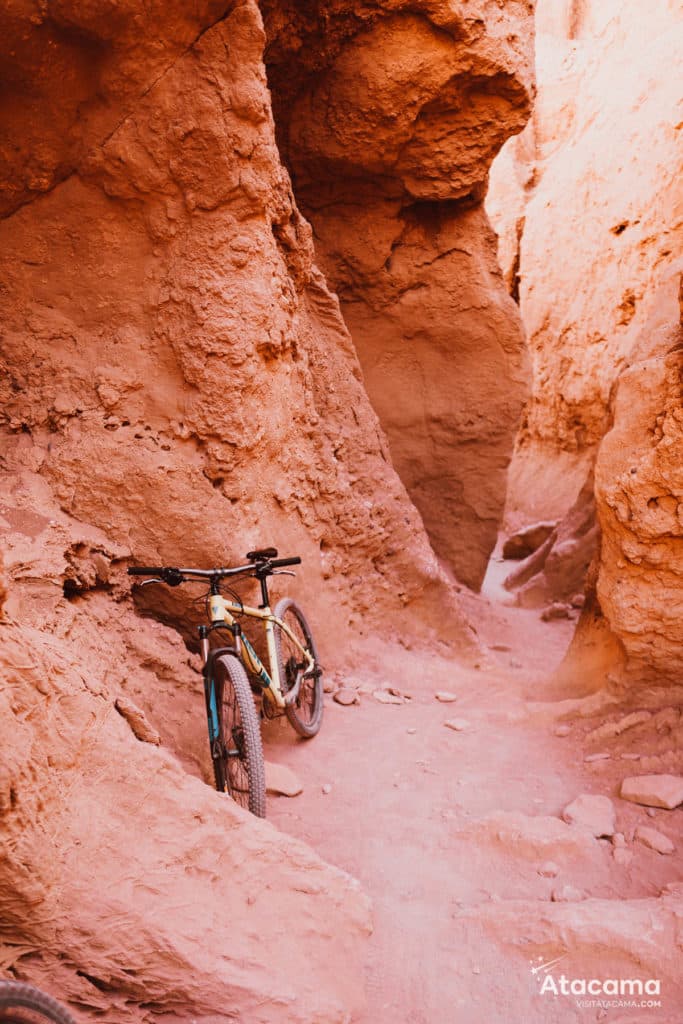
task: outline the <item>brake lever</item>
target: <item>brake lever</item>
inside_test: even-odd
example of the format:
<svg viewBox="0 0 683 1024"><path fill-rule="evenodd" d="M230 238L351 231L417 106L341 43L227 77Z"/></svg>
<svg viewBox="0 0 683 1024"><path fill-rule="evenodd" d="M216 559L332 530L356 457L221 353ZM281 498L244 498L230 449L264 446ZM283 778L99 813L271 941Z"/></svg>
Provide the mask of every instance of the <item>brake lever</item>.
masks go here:
<svg viewBox="0 0 683 1024"><path fill-rule="evenodd" d="M151 584L156 583L162 583L166 582L160 578L153 578L142 581L139 585L141 587Z"/></svg>
<svg viewBox="0 0 683 1024"><path fill-rule="evenodd" d="M274 571L273 571L272 575L282 575L280 574L289 575L295 577L296 573L290 570L276 570Z"/></svg>

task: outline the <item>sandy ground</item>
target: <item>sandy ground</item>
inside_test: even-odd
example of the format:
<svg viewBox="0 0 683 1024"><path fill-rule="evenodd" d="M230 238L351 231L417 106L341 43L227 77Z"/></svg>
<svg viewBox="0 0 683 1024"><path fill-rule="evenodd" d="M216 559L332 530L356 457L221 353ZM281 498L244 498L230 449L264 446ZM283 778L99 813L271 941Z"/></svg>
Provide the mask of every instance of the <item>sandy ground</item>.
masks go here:
<svg viewBox="0 0 683 1024"><path fill-rule="evenodd" d="M323 729L312 742L297 741L283 723L269 723L264 731L267 759L291 766L305 787L298 798L269 797L268 817L277 827L307 841L329 861L357 877L373 901L375 928L369 943L367 966L367 1011L357 1024L479 1024L597 1020L679 1022L683 1019L683 991L669 980L661 1008L580 1008L572 996L541 995L532 964L562 956L566 971L577 978L601 965L601 977L634 976L632 939L637 944L639 897L657 897L665 884L683 880L681 853L665 857L634 842L629 864L617 864L610 840L588 839L556 821L565 806L580 793L604 793L614 798L618 828L631 838L635 824L653 825L676 840L680 811L649 813L616 797L621 776L639 773L620 755L585 763L582 737L606 717L603 707L593 721L570 706L543 702L550 675L567 647L574 624L565 620L543 624L538 613L507 607L483 597L471 600L486 658L479 670L464 670L443 655L426 658L397 647L387 648L381 668L351 674L339 682L361 689L360 704L344 707L327 695ZM410 701L397 706L378 703L370 691L385 682L412 696ZM456 693L457 703L441 704L433 695L443 689ZM469 727L458 733L443 724L452 718L465 719ZM552 900L552 893L571 885L569 902ZM565 737L554 734L562 714L571 728ZM643 960L639 977L651 977L655 967ZM495 572L487 587L489 596L499 595ZM617 937L601 922L614 919ZM555 822L537 822L539 816L554 816Z"/></svg>

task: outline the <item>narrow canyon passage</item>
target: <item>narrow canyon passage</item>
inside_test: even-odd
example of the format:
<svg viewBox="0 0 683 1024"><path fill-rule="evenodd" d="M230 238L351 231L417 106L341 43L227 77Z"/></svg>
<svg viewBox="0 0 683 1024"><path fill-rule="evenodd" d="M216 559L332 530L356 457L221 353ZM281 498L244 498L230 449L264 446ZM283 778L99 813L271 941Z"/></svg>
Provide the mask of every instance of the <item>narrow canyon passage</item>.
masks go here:
<svg viewBox="0 0 683 1024"><path fill-rule="evenodd" d="M575 626L566 620L543 622L537 613L473 598L467 611L476 619L485 652L480 668L464 671L450 660L386 646L374 664L334 679L334 685L358 692L359 703L343 707L327 696L325 728L313 744L299 744L275 724L265 733L266 756L295 770L305 789L297 798L270 797L269 817L277 827L308 842L330 862L357 876L373 902L374 927L365 961L367 1008L357 1024L492 1024L554 1024L601 1019L600 1010L583 1008L574 997L539 992L541 980L530 967L560 958L567 978L660 978L662 1004L610 1013L610 1021L679 1023L683 989L672 933L678 919L671 900L683 885L683 855L675 811L645 809L617 797L623 776L671 770L680 690L648 690L635 701L606 696L564 699L551 671L560 663ZM583 793L609 798L616 816L601 838L561 819L564 809ZM664 856L636 839L637 829L654 828L677 845L675 854ZM603 725L625 721L635 708L642 714L618 737ZM380 703L376 696L388 687L411 698L395 704ZM434 695L446 691L458 699L442 704Z"/></svg>
<svg viewBox="0 0 683 1024"><path fill-rule="evenodd" d="M3 976L39 986L68 1004L79 1024L582 1024L681 1024L683 1011L683 345L679 3L608 0L29 0L0 6L0 876L0 958ZM317 655L279 659L274 635L251 637L268 658L271 680L247 656L237 670L248 729L225 726L236 705L198 640L197 623L227 610L194 587L132 586L131 568L243 566L247 552L274 546L298 575L273 581L272 599L294 596L313 626ZM299 742L284 721L259 720L264 688L319 678L323 666L325 722L312 742ZM302 795L239 807L221 780L257 750L261 726L272 777L287 767L302 781ZM637 1003L585 1003L587 978L651 987ZM253 564L233 611L260 600ZM552 989L561 975L576 982L571 992Z"/></svg>

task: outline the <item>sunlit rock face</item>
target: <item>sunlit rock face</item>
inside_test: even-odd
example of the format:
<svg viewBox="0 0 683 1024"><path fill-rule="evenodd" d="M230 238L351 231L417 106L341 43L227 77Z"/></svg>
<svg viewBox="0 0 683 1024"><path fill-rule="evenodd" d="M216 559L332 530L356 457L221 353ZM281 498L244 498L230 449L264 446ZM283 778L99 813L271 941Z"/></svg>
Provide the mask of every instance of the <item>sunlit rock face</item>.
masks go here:
<svg viewBox="0 0 683 1024"><path fill-rule="evenodd" d="M632 361L634 346L656 311L658 290L664 286L681 251L681 203L680 82L683 65L680 44L680 12L672 2L647 6L610 0L538 0L536 22L537 98L532 121L521 136L507 144L492 171L487 208L500 239L499 254L509 288L518 293L533 360L533 396L527 407L511 470L507 518L513 523L562 516L574 502L594 460L597 446L610 424L610 398L616 377Z"/></svg>
<svg viewBox="0 0 683 1024"><path fill-rule="evenodd" d="M618 379L613 425L599 447L596 472L596 493L602 540L597 592L605 615L625 650L630 676L637 681L680 682L683 660L683 329L673 327L668 334L655 329L654 323L643 335L641 355ZM669 288L668 302L661 301L673 320L677 304Z"/></svg>
<svg viewBox="0 0 683 1024"><path fill-rule="evenodd" d="M638 681L668 682L681 676L680 554L683 483L681 476L681 386L679 306L682 237L680 112L680 13L674 4L657 4L646 11L637 3L540 1L537 12L537 66L539 90L532 121L521 136L507 144L493 168L487 206L499 237L499 255L508 287L519 299L533 357L533 394L526 410L511 469L507 513L509 524L566 517L595 469L595 505L602 538L589 589L596 585L599 605L588 602L587 619L597 613L596 622L615 663Z"/></svg>
<svg viewBox="0 0 683 1024"><path fill-rule="evenodd" d="M362 365L367 391L388 437L392 460L421 514L435 550L460 579L478 588L497 534L504 498L507 463L527 386L525 349L517 309L505 292L495 260L493 238L482 205L490 164L505 138L521 130L529 115L532 89L532 5L523 2L504 5L390 2L328 5L267 2L263 4L268 42L266 57L281 151L292 174L297 201L313 225L317 256L336 291Z"/></svg>

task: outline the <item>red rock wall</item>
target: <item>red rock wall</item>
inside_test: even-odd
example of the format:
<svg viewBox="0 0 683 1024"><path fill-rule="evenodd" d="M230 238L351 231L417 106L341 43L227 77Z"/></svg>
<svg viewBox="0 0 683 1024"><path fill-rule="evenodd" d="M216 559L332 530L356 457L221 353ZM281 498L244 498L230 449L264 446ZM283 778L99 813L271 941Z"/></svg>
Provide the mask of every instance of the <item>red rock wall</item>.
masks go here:
<svg viewBox="0 0 683 1024"><path fill-rule="evenodd" d="M421 514L435 550L463 582L479 587L496 537L505 494L506 470L527 384L525 345L516 307L505 294L494 257L492 237L482 205L489 165L505 138L521 130L529 114L531 89L532 5L508 3L504 12L483 3L460 8L442 2L365 4L359 9L346 3L305 7L266 0L267 58L281 149L291 170L297 198L314 229L316 250L328 277L336 289L362 365L368 393L387 434L392 460Z"/></svg>
<svg viewBox="0 0 683 1024"><path fill-rule="evenodd" d="M654 331L652 324L642 337L643 356L621 374L617 385L613 425L599 447L596 474L596 493L602 540L597 590L602 610L625 651L629 676L635 682L679 683L683 666L683 446L683 330L676 326L677 301L669 288L667 308L673 324L668 333Z"/></svg>
<svg viewBox="0 0 683 1024"><path fill-rule="evenodd" d="M458 617L415 511L394 471L335 298L313 263L310 229L295 207L287 174L280 165L261 56L264 38L255 5L242 2L212 29L212 10L190 31L179 14L179 44L148 42L167 20L165 9L153 7L144 26L135 4L104 34L77 5L62 17L73 29L47 21L35 29L52 41L59 58L44 69L44 106L30 93L26 145L51 157L43 195L32 195L19 173L7 185L17 211L2 224L5 382L2 401L9 469L28 465L48 483L60 505L78 520L94 524L140 562L230 563L261 542L304 556L307 589L332 606L352 594L355 614L377 610L377 618L426 598L446 602L455 621ZM56 113L62 64L75 62L79 44L86 56L106 48L110 58L87 78L66 112ZM123 104L114 118L108 108L116 98ZM136 41L144 28L146 48ZM320 583L334 577L334 590Z"/></svg>
<svg viewBox="0 0 683 1024"><path fill-rule="evenodd" d="M654 311L658 289L666 282L680 251L680 79L681 75L680 14L671 3L644 6L607 0L538 0L536 22L537 99L532 120L525 132L507 145L493 169L487 207L501 240L500 256L510 289L517 288L533 361L533 395L526 410L511 469L507 517L510 523L561 517L573 504L595 459L597 446L610 424L610 397L617 376L632 361L634 348Z"/></svg>
<svg viewBox="0 0 683 1024"><path fill-rule="evenodd" d="M187 598L147 592L135 611L124 569L129 563L231 564L259 542L305 558L297 592L309 608L327 666L336 666L369 631L378 636L433 629L465 657L473 638L392 461L338 305L315 264L310 228L298 211L278 152L262 56L266 38L253 0L225 4L97 3L66 0L0 12L4 92L0 106L3 218L0 224L2 528L9 590L3 634L2 764L0 809L7 850L1 863L3 963L115 1024L155 1019L214 1022L236 1008L246 1020L339 1022L360 1011L362 938L369 928L368 906L354 883L269 827L245 817L193 775L209 780L201 691L195 662L175 630L188 614ZM492 272L476 210L467 242ZM132 702L146 722L140 739L122 712ZM291 959L308 967L291 987Z"/></svg>
<svg viewBox="0 0 683 1024"><path fill-rule="evenodd" d="M599 607L590 600L578 643L586 626L598 683L605 673L604 651L620 670L625 655L628 675L639 682L671 682L680 675L680 509L683 499L680 471L680 381L678 292L683 221L681 215L680 74L681 70L680 17L672 4L642 5L599 1L540 0L537 10L538 99L530 126L507 145L494 165L487 205L499 237L499 253L509 289L518 294L534 363L533 394L527 406L510 473L507 516L508 524L565 517L560 533L572 523L571 506L595 467L595 499L602 540L594 569ZM553 555L561 571L554 583L561 590L570 566L558 545Z"/></svg>

